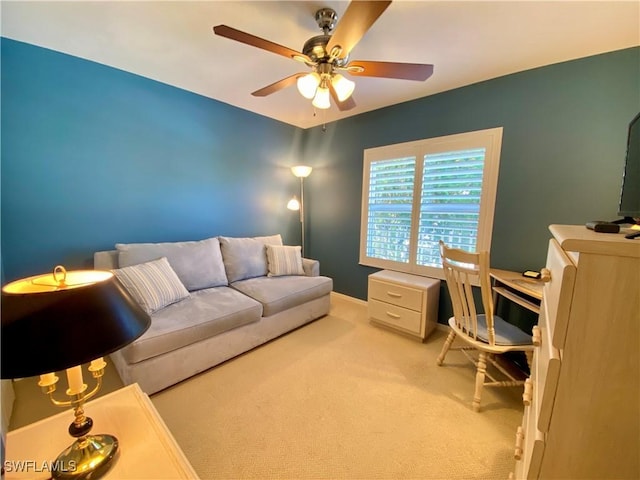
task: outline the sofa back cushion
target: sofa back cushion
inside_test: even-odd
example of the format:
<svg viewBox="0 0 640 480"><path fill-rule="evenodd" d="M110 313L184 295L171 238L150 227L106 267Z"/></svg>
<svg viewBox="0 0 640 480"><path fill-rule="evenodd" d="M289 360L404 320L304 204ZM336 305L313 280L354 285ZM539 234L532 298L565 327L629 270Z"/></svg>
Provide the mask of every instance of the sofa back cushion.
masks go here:
<svg viewBox="0 0 640 480"><path fill-rule="evenodd" d="M126 267L165 257L188 291L193 291L212 287L228 285L225 269L220 250L220 244L217 238L211 238L199 241L152 243L116 244L118 252L119 267Z"/></svg>
<svg viewBox="0 0 640 480"><path fill-rule="evenodd" d="M228 280L231 283L244 279L262 276L266 276L268 272L268 268L265 245L282 245L282 239L280 234L276 234L278 235L254 237L249 238L219 237L223 260Z"/></svg>

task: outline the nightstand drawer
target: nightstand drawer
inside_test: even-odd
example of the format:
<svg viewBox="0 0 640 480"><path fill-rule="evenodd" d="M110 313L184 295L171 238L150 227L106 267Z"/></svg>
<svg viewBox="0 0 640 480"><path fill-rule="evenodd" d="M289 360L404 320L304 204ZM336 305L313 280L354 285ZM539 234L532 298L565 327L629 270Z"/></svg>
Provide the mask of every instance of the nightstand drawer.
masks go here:
<svg viewBox="0 0 640 480"><path fill-rule="evenodd" d="M383 270L372 274L368 278L368 293L369 315L374 323L384 324L387 326L418 337L424 341L437 326L438 309L440 289L440 280L387 270Z"/></svg>
<svg viewBox="0 0 640 480"><path fill-rule="evenodd" d="M420 311L422 307L422 298L423 292L420 290L401 285L384 282L379 280L371 279L369 283L369 298L388 303L416 311Z"/></svg>
<svg viewBox="0 0 640 480"><path fill-rule="evenodd" d="M369 299L369 314L372 319L407 331L414 334L420 334L421 330L421 313L374 299Z"/></svg>

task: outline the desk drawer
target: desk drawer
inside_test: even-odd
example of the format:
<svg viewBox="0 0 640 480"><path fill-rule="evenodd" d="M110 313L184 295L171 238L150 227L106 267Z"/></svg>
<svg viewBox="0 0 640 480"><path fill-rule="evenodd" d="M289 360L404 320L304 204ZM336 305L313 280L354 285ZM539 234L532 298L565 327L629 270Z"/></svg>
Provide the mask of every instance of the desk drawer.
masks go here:
<svg viewBox="0 0 640 480"><path fill-rule="evenodd" d="M420 312L422 308L422 299L423 291L402 285L394 284L374 279L369 279L369 289L368 294L370 299L382 301L387 303Z"/></svg>
<svg viewBox="0 0 640 480"><path fill-rule="evenodd" d="M551 280L544 284L543 293L543 302L546 306L547 314L546 319L553 345L560 350L564 347L576 274L576 267L559 245L555 239L551 239L549 245L546 266L550 273Z"/></svg>
<svg viewBox="0 0 640 480"><path fill-rule="evenodd" d="M414 334L421 334L421 313L374 299L370 299L368 303L369 305L369 316L376 321L394 326Z"/></svg>

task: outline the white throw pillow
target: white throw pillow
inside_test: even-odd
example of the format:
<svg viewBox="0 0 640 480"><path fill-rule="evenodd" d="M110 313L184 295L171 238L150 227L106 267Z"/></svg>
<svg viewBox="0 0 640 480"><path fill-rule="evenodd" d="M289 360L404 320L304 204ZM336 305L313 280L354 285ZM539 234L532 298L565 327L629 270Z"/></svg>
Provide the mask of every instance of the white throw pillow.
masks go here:
<svg viewBox="0 0 640 480"><path fill-rule="evenodd" d="M170 265L166 257L148 262L113 270L114 274L147 313L151 314L167 306L191 296Z"/></svg>
<svg viewBox="0 0 640 480"><path fill-rule="evenodd" d="M301 250L301 246L288 246L266 245L266 249L268 265L268 276L301 275L305 275L302 263Z"/></svg>

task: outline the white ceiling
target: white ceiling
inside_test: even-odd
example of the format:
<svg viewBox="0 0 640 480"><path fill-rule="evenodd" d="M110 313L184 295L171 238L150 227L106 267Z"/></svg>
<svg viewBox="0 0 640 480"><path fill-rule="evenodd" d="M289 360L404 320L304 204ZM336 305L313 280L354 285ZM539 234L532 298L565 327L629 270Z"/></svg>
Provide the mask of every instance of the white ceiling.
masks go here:
<svg viewBox="0 0 640 480"><path fill-rule="evenodd" d="M1 32L5 37L52 49L114 67L190 91L284 122L304 128L512 73L582 57L640 45L640 1L508 1L483 2L479 1L394 1L352 51L350 59L424 63L435 64L434 75L425 82L359 77L354 77L356 109L341 113L335 106L315 114L310 102L302 97L293 86L264 98L252 97L250 93L285 77L306 69L305 65L269 52L214 35L213 25L224 24L299 51L307 39L321 33L313 15L319 7L333 7L340 17L349 3L338 1L199 1L107 1L44 2L3 0L1 4Z"/></svg>

